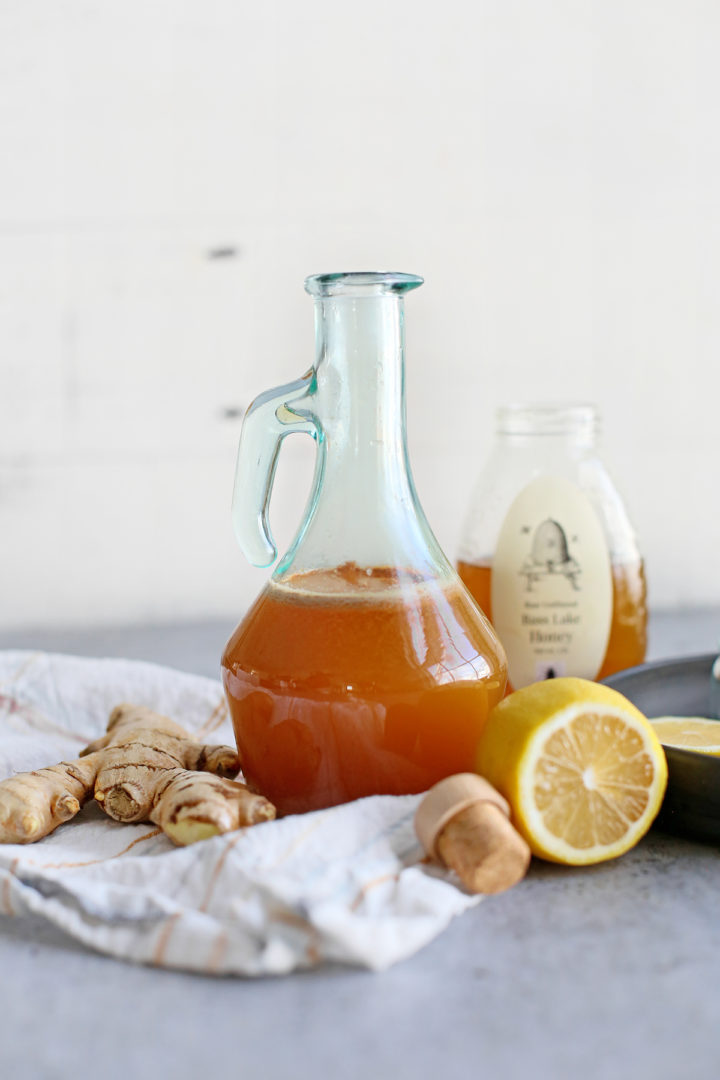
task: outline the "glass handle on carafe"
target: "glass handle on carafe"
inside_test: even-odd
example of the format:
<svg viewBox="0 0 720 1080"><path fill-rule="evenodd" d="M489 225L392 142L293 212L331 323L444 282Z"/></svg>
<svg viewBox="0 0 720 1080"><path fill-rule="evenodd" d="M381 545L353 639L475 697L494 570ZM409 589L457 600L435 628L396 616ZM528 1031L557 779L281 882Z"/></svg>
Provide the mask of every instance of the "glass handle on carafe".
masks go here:
<svg viewBox="0 0 720 1080"><path fill-rule="evenodd" d="M270 529L268 516L271 493L281 442L286 435L300 431L317 437L317 424L305 414L293 410L292 405L311 395L314 388L314 372L311 368L302 378L260 394L250 405L243 420L237 459L232 506L233 527L239 546L250 563L259 567L269 567L277 558L277 549Z"/></svg>

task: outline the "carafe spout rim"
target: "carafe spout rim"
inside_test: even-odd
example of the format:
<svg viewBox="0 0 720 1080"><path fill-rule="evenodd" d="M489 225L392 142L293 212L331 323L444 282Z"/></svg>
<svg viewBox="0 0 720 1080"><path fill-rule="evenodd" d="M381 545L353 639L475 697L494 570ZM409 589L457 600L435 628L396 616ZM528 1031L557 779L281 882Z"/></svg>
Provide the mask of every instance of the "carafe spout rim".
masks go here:
<svg viewBox="0 0 720 1080"><path fill-rule="evenodd" d="M305 289L311 295L317 297L348 296L353 297L373 296L387 294L403 294L423 284L424 279L417 275L398 272L366 271L352 271L350 272L324 273L309 276L305 281Z"/></svg>

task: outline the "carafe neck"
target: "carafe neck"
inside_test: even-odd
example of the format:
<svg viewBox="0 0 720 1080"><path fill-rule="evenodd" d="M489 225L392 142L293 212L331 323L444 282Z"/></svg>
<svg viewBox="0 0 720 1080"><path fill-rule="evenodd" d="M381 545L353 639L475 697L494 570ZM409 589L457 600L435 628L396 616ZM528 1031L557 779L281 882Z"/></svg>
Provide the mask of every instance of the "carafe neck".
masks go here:
<svg viewBox="0 0 720 1080"><path fill-rule="evenodd" d="M403 301L401 296L387 294L365 297L323 297L316 300L316 344L317 410L327 448L327 470L338 474L347 471L346 482L357 481L361 472L367 481L372 476L378 486L407 482L408 468L405 425Z"/></svg>
<svg viewBox="0 0 720 1080"><path fill-rule="evenodd" d="M353 274L310 278L306 286L316 300L316 363L308 413L317 431L318 449L315 483L303 526L275 576L354 564L367 570L389 567L423 577L443 573L449 566L430 530L416 496L407 453L405 419L403 293L422 281L409 275Z"/></svg>

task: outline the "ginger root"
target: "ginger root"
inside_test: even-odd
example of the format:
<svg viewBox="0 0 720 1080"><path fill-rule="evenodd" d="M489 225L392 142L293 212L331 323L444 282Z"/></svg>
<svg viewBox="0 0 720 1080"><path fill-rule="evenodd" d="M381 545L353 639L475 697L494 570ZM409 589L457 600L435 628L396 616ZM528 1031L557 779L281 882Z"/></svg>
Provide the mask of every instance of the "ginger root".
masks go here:
<svg viewBox="0 0 720 1080"><path fill-rule="evenodd" d="M245 786L228 778L237 775L241 764L234 748L201 744L175 722L142 706L126 704L117 706L111 713L106 734L86 747L78 760L11 777L0 784L0 843L26 843L39 840L79 812L82 805L92 796L111 818L124 822L154 821L175 844L184 845L219 834L275 818L275 807L268 801Z"/></svg>
<svg viewBox="0 0 720 1080"><path fill-rule="evenodd" d="M60 763L54 766L14 776L0 783L0 843L30 843L43 838L58 826L74 817L91 795L98 766L97 756L92 755L83 759Z"/></svg>
<svg viewBox="0 0 720 1080"><path fill-rule="evenodd" d="M166 770L206 771L227 778L235 776L241 767L236 750L226 746L208 746L200 744L183 728L171 720L143 706L121 704L111 711L106 734L85 748L80 757L101 753L100 763L94 783L94 796L109 816L118 821L131 822L148 820L155 801L157 787Z"/></svg>
<svg viewBox="0 0 720 1080"><path fill-rule="evenodd" d="M174 843L183 846L222 833L274 819L276 813L274 805L263 797L253 793L244 785L208 773L203 775L185 770L172 770L161 783L165 785L158 790L150 817Z"/></svg>

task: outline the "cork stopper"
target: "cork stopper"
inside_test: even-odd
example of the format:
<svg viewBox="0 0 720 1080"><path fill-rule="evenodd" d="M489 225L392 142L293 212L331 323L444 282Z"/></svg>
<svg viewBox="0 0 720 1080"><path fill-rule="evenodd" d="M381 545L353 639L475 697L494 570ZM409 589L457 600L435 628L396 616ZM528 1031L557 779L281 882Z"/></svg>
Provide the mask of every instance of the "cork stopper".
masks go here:
<svg viewBox="0 0 720 1080"><path fill-rule="evenodd" d="M530 862L531 852L525 841L510 823L510 808L503 796L479 775L467 773L450 777L436 784L426 795L416 810L415 830L427 854L455 871L469 891L488 894L505 891L524 877Z"/></svg>
<svg viewBox="0 0 720 1080"><path fill-rule="evenodd" d="M489 802L497 806L508 819L510 815L509 805L502 795L485 779L474 773L462 773L447 778L434 785L427 793L418 807L415 817L415 830L425 851L432 857L437 858L436 845L437 838L449 821L464 809L480 802Z"/></svg>

